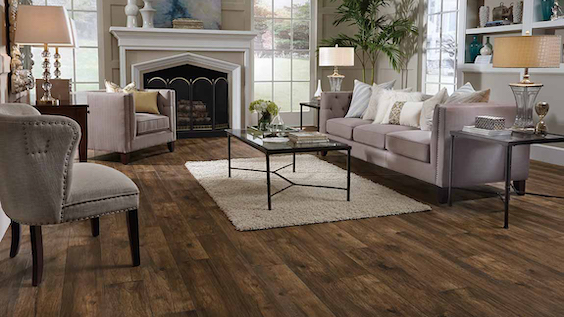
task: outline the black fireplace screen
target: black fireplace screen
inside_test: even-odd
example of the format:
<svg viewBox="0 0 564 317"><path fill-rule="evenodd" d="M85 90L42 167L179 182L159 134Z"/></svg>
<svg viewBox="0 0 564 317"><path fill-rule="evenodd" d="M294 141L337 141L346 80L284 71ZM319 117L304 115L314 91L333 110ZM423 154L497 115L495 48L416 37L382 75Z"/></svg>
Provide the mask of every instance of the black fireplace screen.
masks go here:
<svg viewBox="0 0 564 317"><path fill-rule="evenodd" d="M177 132L179 137L201 136L210 133L216 133L229 128L228 82L226 73L216 71L191 65L183 65L144 74L144 88L151 89L175 89L177 98Z"/></svg>

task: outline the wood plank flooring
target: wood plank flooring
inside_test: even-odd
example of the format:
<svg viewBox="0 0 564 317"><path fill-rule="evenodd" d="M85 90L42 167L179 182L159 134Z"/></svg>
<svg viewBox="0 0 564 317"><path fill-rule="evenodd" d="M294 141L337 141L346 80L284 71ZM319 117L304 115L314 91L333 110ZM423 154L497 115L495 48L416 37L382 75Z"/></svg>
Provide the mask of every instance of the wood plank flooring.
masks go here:
<svg viewBox="0 0 564 317"><path fill-rule="evenodd" d="M437 205L435 187L406 176L354 159L351 171L432 206L431 212L239 233L184 166L185 161L226 159L226 138L178 140L175 153L169 153L165 145L133 153L130 166L121 165L117 154L90 153L91 161L116 168L132 178L140 189L141 267L131 268L125 214L107 216L101 219L101 235L97 238L91 237L89 221L44 227L45 259L44 282L37 288L31 287L31 254L28 229L25 225L20 255L9 260L10 232L0 241L0 316L564 316L564 200L530 196L518 197L511 201L510 230L503 230L503 205L497 196L457 190L455 206ZM564 196L564 168L533 162L527 191ZM262 154L239 142L233 142L233 157L258 157ZM341 167L345 167L345 155L335 153L324 159Z"/></svg>

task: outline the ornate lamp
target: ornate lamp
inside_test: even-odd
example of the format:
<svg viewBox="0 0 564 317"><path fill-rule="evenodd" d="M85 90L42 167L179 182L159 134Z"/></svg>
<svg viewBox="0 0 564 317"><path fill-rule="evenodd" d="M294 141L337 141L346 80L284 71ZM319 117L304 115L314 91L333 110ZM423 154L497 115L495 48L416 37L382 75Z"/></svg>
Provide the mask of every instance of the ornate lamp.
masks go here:
<svg viewBox="0 0 564 317"><path fill-rule="evenodd" d="M533 120L533 110L536 98L543 84L531 82L529 72L529 68L559 68L561 60L562 41L560 36L550 35L544 35L542 36L525 36L503 37L495 38L495 52L493 58L493 67L506 68L524 68L524 75L522 80L518 83L513 83L509 84L514 94L517 105L517 113L515 122L512 129L516 131L529 132L533 132L535 128Z"/></svg>
<svg viewBox="0 0 564 317"><path fill-rule="evenodd" d="M333 74L328 76L331 86L331 91L340 91L342 82L345 76L338 73L338 66L354 66L354 47L339 47L336 44L335 47L319 47L319 66L333 66L334 70Z"/></svg>
<svg viewBox="0 0 564 317"><path fill-rule="evenodd" d="M50 54L48 46L50 45L58 47L73 47L75 44L71 22L65 8L61 6L36 6L20 5L16 16L17 26L15 37L15 43L23 45L43 46L44 50L41 55L44 59L42 65L44 69L43 76L44 81L43 86L44 94L40 101L46 104L57 104L58 100L52 97L51 92L52 85L50 82L51 77L50 68Z"/></svg>

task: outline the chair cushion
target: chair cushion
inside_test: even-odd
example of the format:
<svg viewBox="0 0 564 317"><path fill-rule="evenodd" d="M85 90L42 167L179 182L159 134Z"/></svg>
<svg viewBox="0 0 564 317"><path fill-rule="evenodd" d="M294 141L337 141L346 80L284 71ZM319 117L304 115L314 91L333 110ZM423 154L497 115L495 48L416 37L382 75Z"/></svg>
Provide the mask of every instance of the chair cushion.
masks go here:
<svg viewBox="0 0 564 317"><path fill-rule="evenodd" d="M411 130L409 131L403 131L388 133L386 136L386 149L391 152L400 155L424 162L430 162L430 154L431 132L432 131Z"/></svg>
<svg viewBox="0 0 564 317"><path fill-rule="evenodd" d="M353 137L354 141L382 149L385 149L386 134L393 132L402 131L412 130L416 128L406 126L394 125L371 124L358 126L354 129Z"/></svg>
<svg viewBox="0 0 564 317"><path fill-rule="evenodd" d="M343 138L352 140L353 133L353 129L358 126L372 123L372 121L360 119L361 118L335 118L333 119L328 119L326 125L326 129L329 134L335 135Z"/></svg>
<svg viewBox="0 0 564 317"><path fill-rule="evenodd" d="M139 191L134 182L121 172L106 166L92 163L75 163L72 172L72 181L69 195L63 208L63 222L71 221L96 217L100 215L134 209L138 209L138 199Z"/></svg>
<svg viewBox="0 0 564 317"><path fill-rule="evenodd" d="M135 116L137 124L137 135L140 135L152 133L168 130L170 127L170 121L168 117L163 115L154 114L146 113L136 113Z"/></svg>

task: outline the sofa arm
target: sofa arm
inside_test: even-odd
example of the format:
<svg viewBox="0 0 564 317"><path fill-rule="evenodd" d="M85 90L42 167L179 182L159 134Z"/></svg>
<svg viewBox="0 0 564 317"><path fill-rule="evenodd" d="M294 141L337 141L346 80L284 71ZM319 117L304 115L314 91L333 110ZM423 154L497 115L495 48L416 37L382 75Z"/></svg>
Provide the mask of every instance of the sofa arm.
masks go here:
<svg viewBox="0 0 564 317"><path fill-rule="evenodd" d="M133 95L122 93L88 92L87 97L89 107L88 126L88 148L91 149L116 152L121 153L129 153L131 150L131 144L136 134L136 129L135 110L133 100Z"/></svg>
<svg viewBox="0 0 564 317"><path fill-rule="evenodd" d="M431 163L436 167L436 185L443 187L448 186L448 180L450 164L451 137L450 131L460 130L465 126L475 124L475 117L481 115L487 115L503 117L508 128L514 123L516 111L515 105L507 104L475 103L471 104L439 105L435 109L433 121L431 148ZM457 141L457 146L455 150L455 179L454 186L467 186L479 184L503 181L504 177L505 148L500 145L476 140L462 139ZM529 146L518 146L513 150L512 180L524 180L528 179L529 159Z"/></svg>
<svg viewBox="0 0 564 317"><path fill-rule="evenodd" d="M323 92L321 97L319 115L319 131L322 133L326 133L326 124L327 120L334 118L341 118L345 116L349 108L352 97L352 92Z"/></svg>

